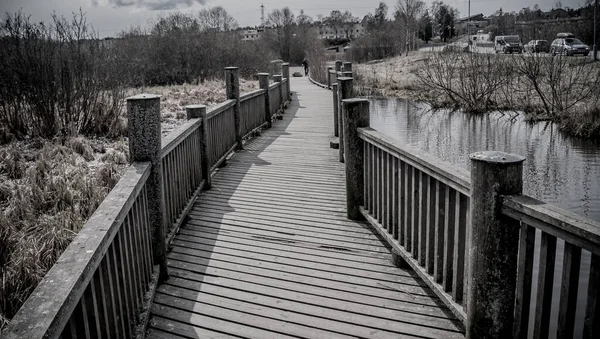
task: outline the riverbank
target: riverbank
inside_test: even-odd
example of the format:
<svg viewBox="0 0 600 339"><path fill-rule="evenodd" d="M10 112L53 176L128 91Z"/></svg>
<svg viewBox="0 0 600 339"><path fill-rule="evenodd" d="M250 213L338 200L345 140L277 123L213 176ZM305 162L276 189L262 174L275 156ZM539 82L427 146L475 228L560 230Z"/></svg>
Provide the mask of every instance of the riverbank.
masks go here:
<svg viewBox="0 0 600 339"><path fill-rule="evenodd" d="M475 113L482 113L496 111L507 111L524 113L528 121L548 120L556 122L562 131L568 135L585 138L600 138L600 64L588 62L581 58L560 58L507 55L427 52L421 51L402 56L354 66L355 87L359 95L394 97L426 102L435 108L448 108Z"/></svg>
<svg viewBox="0 0 600 339"><path fill-rule="evenodd" d="M0 282L0 331L27 298L119 179L129 164L129 153L126 135L126 113L123 107L120 124L115 139L78 137L68 138L15 140L0 147ZM216 80L197 85L182 85L129 89L127 95L149 93L161 95L161 129L164 136L186 121L185 105L202 104L209 106L225 101L225 82ZM240 80L241 93L258 90L258 82Z"/></svg>

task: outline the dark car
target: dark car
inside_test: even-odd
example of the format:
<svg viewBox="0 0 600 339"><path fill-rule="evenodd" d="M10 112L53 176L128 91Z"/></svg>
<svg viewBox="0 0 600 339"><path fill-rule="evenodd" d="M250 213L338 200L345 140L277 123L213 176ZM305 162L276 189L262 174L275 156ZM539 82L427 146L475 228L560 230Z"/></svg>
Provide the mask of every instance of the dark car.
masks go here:
<svg viewBox="0 0 600 339"><path fill-rule="evenodd" d="M553 55L560 54L564 54L568 56L579 54L586 56L588 56L590 52L590 47L585 44L578 39L571 35L566 35L559 34L555 40L552 43L550 47L550 51Z"/></svg>
<svg viewBox="0 0 600 339"><path fill-rule="evenodd" d="M550 49L550 45L548 41L546 40L532 40L524 46L524 50L531 53L538 53L542 52L549 53Z"/></svg>

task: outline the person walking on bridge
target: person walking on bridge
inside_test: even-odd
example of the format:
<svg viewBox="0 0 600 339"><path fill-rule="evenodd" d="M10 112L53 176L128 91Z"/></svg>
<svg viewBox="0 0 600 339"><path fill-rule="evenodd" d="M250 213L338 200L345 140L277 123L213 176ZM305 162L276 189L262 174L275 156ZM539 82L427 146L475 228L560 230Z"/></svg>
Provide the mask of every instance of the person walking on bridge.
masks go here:
<svg viewBox="0 0 600 339"><path fill-rule="evenodd" d="M305 76L308 76L308 62L306 58L304 58L302 63L303 69L304 67Z"/></svg>

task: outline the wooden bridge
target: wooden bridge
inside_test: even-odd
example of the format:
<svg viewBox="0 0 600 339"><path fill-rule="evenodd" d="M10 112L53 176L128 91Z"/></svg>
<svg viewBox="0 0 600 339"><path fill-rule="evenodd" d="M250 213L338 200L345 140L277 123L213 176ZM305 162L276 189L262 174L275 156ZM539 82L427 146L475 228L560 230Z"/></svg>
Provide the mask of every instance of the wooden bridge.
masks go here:
<svg viewBox="0 0 600 339"><path fill-rule="evenodd" d="M471 174L436 160L369 128L368 100L352 98L351 64L338 65L329 74L329 84L317 86L305 78L290 78L287 63L271 85L268 74L259 74L261 89L240 96L238 69L226 68L227 101L214 107L187 106L189 122L160 140L160 98L146 94L128 99L132 165L21 309L5 333L5 338L288 338L456 338L548 337L552 321L558 319L557 338L598 337L598 287L600 283L600 224L522 195L522 157L489 151L473 155ZM555 265L557 242L564 243L564 261ZM576 309L583 306L584 317L577 331ZM555 286L559 286L561 300L553 305ZM587 293L584 306L577 302L580 293ZM550 318L552 307L558 307L558 318ZM579 288L582 275L587 281L583 290ZM582 254L592 259L582 266ZM555 266L563 269L555 280Z"/></svg>

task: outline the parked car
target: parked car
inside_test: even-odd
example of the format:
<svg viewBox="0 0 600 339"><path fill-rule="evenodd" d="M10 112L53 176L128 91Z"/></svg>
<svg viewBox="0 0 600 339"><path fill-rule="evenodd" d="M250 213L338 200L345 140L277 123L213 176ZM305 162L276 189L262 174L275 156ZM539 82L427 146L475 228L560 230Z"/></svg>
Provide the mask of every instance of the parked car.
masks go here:
<svg viewBox="0 0 600 339"><path fill-rule="evenodd" d="M548 41L546 40L531 40L524 46L524 50L531 53L538 53L542 52L549 53L550 49L550 45Z"/></svg>
<svg viewBox="0 0 600 339"><path fill-rule="evenodd" d="M550 46L550 51L553 55L560 54L564 54L568 56L579 54L586 56L588 56L590 52L590 47L582 42L573 35L568 33L559 33L555 39Z"/></svg>
<svg viewBox="0 0 600 339"><path fill-rule="evenodd" d="M495 52L498 53L502 52L505 53L523 53L523 46L520 37L517 35L510 35L506 36L495 36Z"/></svg>

